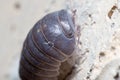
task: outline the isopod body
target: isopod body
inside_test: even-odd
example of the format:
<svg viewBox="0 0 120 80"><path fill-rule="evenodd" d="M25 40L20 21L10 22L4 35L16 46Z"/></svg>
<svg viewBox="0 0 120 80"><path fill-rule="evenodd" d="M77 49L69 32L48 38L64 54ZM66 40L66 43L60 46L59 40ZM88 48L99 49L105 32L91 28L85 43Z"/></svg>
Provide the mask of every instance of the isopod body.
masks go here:
<svg viewBox="0 0 120 80"><path fill-rule="evenodd" d="M57 77L59 74L59 70L61 63L68 59L72 54L74 50L75 46L75 39L74 32L75 34L74 27L74 22L72 17L73 16L69 14L68 11L63 9L63 10L58 11L50 13L37 22L34 26L30 31L27 36L24 42L22 51L21 55L19 71L20 76L22 80L58 80Z"/></svg>

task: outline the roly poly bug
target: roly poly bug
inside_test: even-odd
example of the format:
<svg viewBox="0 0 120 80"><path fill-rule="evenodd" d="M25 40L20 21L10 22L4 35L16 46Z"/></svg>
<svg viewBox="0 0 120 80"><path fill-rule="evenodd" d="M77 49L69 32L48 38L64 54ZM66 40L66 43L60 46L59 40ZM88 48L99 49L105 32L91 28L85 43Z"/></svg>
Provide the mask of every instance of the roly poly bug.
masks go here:
<svg viewBox="0 0 120 80"><path fill-rule="evenodd" d="M57 77L59 74L59 68L62 62L66 61L72 54L75 48L75 37L74 35L75 31L74 29L75 25L72 17L74 17L68 13L68 11L63 9L63 10L58 11L50 13L37 22L34 26L30 31L27 36L24 42L24 43L21 56L19 71L20 76L22 80L58 80Z"/></svg>

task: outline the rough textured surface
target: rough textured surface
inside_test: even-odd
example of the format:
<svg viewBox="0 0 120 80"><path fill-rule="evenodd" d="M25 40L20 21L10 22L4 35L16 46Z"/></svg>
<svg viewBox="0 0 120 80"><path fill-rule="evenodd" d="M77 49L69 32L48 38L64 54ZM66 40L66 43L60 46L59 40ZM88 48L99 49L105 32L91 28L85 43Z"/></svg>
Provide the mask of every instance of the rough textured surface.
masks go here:
<svg viewBox="0 0 120 80"><path fill-rule="evenodd" d="M119 64L119 60L114 61L115 59L119 59L120 57L120 53L119 55L120 49L120 11L120 1L116 0L76 0L77 8L78 12L77 13L78 19L78 23L83 29L81 33L81 37L80 39L82 44L81 47L82 53L84 53L87 49L86 58L86 59L83 64L78 64L77 68L79 71L79 67L81 69L79 72L75 71L77 72L75 76L71 79L70 80L108 80L117 80L119 79L114 79L115 75L117 74L119 78L119 71L118 67L120 66ZM110 74L107 73L111 72L111 77L106 77ZM112 77L114 78L111 78Z"/></svg>
<svg viewBox="0 0 120 80"><path fill-rule="evenodd" d="M22 47L22 44L28 32L35 23L42 17L49 12L55 11L64 8L77 9L77 14L76 18L77 20L77 24L82 28L80 37L81 45L79 45L79 48L81 48L81 52L77 52L78 57L76 61L75 69L72 74L68 78L68 80L118 80L120 79L119 75L120 75L120 45L120 0L70 0L50 0L46 1L38 0L32 1L34 0L25 1L27 0L1 0L0 3L0 55L0 71L1 69L0 76L0 80L19 80L17 69L18 69L18 65L20 56L20 52ZM85 59L83 63L81 59L81 54L85 54L83 58L84 59Z"/></svg>

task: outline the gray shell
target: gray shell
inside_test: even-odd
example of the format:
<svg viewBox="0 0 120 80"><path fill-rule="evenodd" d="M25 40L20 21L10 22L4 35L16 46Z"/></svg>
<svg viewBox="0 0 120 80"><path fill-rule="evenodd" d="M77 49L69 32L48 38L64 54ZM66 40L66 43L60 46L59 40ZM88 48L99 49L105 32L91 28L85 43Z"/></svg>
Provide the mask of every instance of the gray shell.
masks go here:
<svg viewBox="0 0 120 80"><path fill-rule="evenodd" d="M68 59L68 57L70 57L74 50L75 46L74 26L73 19L72 21L72 16L65 10L62 10L58 11L51 13L47 15L37 22L34 26L30 31L27 36L24 42L23 48L22 50L20 63L19 72L20 76L22 80L57 80L57 76L59 75L59 68L61 63Z"/></svg>

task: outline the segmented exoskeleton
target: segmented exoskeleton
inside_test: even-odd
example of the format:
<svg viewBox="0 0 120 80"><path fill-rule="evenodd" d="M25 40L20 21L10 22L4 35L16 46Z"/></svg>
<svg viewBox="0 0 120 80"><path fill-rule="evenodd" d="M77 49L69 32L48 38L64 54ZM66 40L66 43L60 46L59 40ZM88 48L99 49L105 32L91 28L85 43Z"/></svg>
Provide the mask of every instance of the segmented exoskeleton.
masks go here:
<svg viewBox="0 0 120 80"><path fill-rule="evenodd" d="M20 76L22 80L57 80L57 76L59 75L59 68L62 62L63 62L69 58L72 54L75 48L75 38L74 34L75 32L74 27L75 25L73 20L73 16L70 14L69 14L67 10L61 10L59 11L58 11L51 13L47 15L37 22L34 26L30 31L27 36L24 42L24 43L21 56L19 71Z"/></svg>

